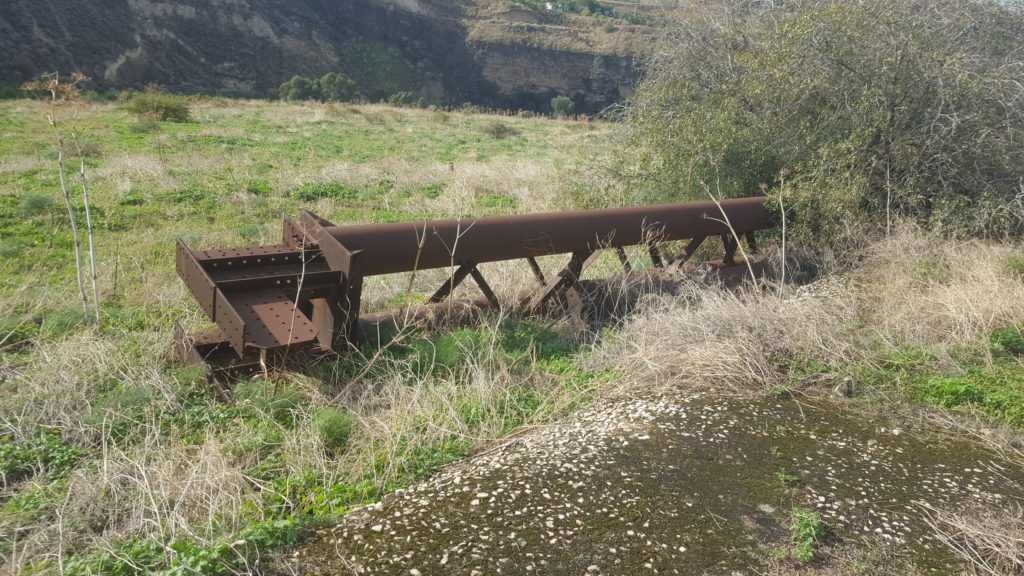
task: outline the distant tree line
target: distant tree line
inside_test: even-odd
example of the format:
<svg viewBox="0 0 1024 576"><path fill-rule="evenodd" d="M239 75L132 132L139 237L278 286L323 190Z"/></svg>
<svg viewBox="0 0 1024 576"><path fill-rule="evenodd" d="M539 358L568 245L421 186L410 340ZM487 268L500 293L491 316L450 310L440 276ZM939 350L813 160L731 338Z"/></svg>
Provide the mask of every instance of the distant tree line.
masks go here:
<svg viewBox="0 0 1024 576"><path fill-rule="evenodd" d="M318 79L297 75L280 85L278 95L281 100L288 101L354 102L367 100L355 81L341 73L330 72ZM575 103L572 98L564 95L557 95L550 100L550 110L553 115L562 117L571 116L575 110ZM424 98L416 98L411 91L399 91L389 95L383 100L391 105L424 107ZM465 103L463 109L473 105Z"/></svg>

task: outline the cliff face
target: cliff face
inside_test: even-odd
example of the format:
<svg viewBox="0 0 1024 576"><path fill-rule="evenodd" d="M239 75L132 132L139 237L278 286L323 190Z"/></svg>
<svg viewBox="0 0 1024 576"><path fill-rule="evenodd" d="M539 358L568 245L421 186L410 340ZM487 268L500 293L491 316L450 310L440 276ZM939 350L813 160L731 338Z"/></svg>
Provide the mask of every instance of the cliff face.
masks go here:
<svg viewBox="0 0 1024 576"><path fill-rule="evenodd" d="M639 76L639 59L652 44L657 29L628 25L619 28L580 17L555 17L527 9L490 9L443 0L6 0L0 4L0 82L19 82L47 71L82 71L94 79L95 86L121 88L156 83L173 90L270 97L281 83L296 74L312 77L336 70L355 78L368 96L376 98L407 90L431 103L456 104L467 102L491 106L543 107L554 94L572 95L582 111L595 111L628 95Z"/></svg>

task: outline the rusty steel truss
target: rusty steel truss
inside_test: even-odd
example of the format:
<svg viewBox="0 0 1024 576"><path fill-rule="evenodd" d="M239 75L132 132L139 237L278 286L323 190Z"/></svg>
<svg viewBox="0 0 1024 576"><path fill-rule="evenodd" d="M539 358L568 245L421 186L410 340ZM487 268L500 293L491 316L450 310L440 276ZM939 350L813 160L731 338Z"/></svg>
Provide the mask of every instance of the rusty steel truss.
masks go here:
<svg viewBox="0 0 1024 576"><path fill-rule="evenodd" d="M631 268L623 247L646 245L653 267L684 266L708 237L720 237L726 254L717 267L738 267L735 257L740 236L756 251L753 232L773 226L762 197L653 206L369 225L337 226L305 210L298 222L285 216L281 244L217 250L194 251L178 240L176 250L176 271L207 316L219 326L217 331L188 334L179 326L175 327L176 350L185 363L203 363L220 375L266 365L267 356L293 350L343 351L359 340L363 279L372 276L448 267L453 273L425 302L447 307L471 305L449 301L454 288L471 277L484 296L475 306L499 306L498 298L478 268L481 263L525 259L541 287L518 304L528 312L539 312L557 301L579 301L575 291L585 269L603 249L616 251L627 273ZM552 255L569 255L568 262L555 278L546 279L535 258ZM677 240L689 241L680 253L668 259L658 246Z"/></svg>

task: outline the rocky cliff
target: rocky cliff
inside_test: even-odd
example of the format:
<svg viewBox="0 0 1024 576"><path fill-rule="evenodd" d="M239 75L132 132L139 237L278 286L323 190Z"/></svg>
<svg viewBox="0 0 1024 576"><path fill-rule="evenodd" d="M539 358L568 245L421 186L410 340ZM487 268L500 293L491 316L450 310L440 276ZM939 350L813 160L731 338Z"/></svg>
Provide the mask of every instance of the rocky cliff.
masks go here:
<svg viewBox="0 0 1024 576"><path fill-rule="evenodd" d="M446 0L6 0L0 4L0 82L16 83L48 71L81 71L93 78L95 87L124 88L156 83L172 90L246 96L273 96L281 83L295 74L313 77L336 70L354 78L369 98L380 98L399 91L408 91L428 102L542 109L554 94L572 95L581 111L592 112L626 97L639 77L641 60L661 30L606 17L592 18L523 5L464 3Z"/></svg>

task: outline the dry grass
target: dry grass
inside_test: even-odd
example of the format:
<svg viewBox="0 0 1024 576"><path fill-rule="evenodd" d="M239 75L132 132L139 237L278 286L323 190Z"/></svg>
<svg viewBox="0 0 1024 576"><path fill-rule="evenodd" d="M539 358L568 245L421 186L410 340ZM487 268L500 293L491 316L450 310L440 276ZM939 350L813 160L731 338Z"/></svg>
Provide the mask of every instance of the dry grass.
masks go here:
<svg viewBox="0 0 1024 576"><path fill-rule="evenodd" d="M963 561L966 574L979 575L1006 576L1024 573L1024 510L1019 503L1009 503L999 511L981 507L963 511L938 510L924 503L919 503L928 524L938 536L941 541Z"/></svg>
<svg viewBox="0 0 1024 576"><path fill-rule="evenodd" d="M857 272L852 275L869 325L879 327L879 332L895 342L924 346L965 344L976 341L997 328L1020 323L1024 317L1024 285L1008 265L1009 258L1023 254L1021 246L980 241L948 242L922 233L912 228L905 228L891 237L873 246L865 256Z"/></svg>
<svg viewBox="0 0 1024 576"><path fill-rule="evenodd" d="M655 376L661 381L742 389L766 389L781 383L788 376L779 366L792 359L814 360L829 367L876 358L879 344L892 352L907 346L922 347L942 358L956 346L983 341L993 329L1024 323L1024 284L1008 264L1009 258L1021 254L1020 246L979 241L953 243L907 228L874 245L850 268L803 287L746 288L733 291L711 288L699 283L687 285L680 297L650 297L643 312L599 349L597 358L607 364L631 369L643 379Z"/></svg>

